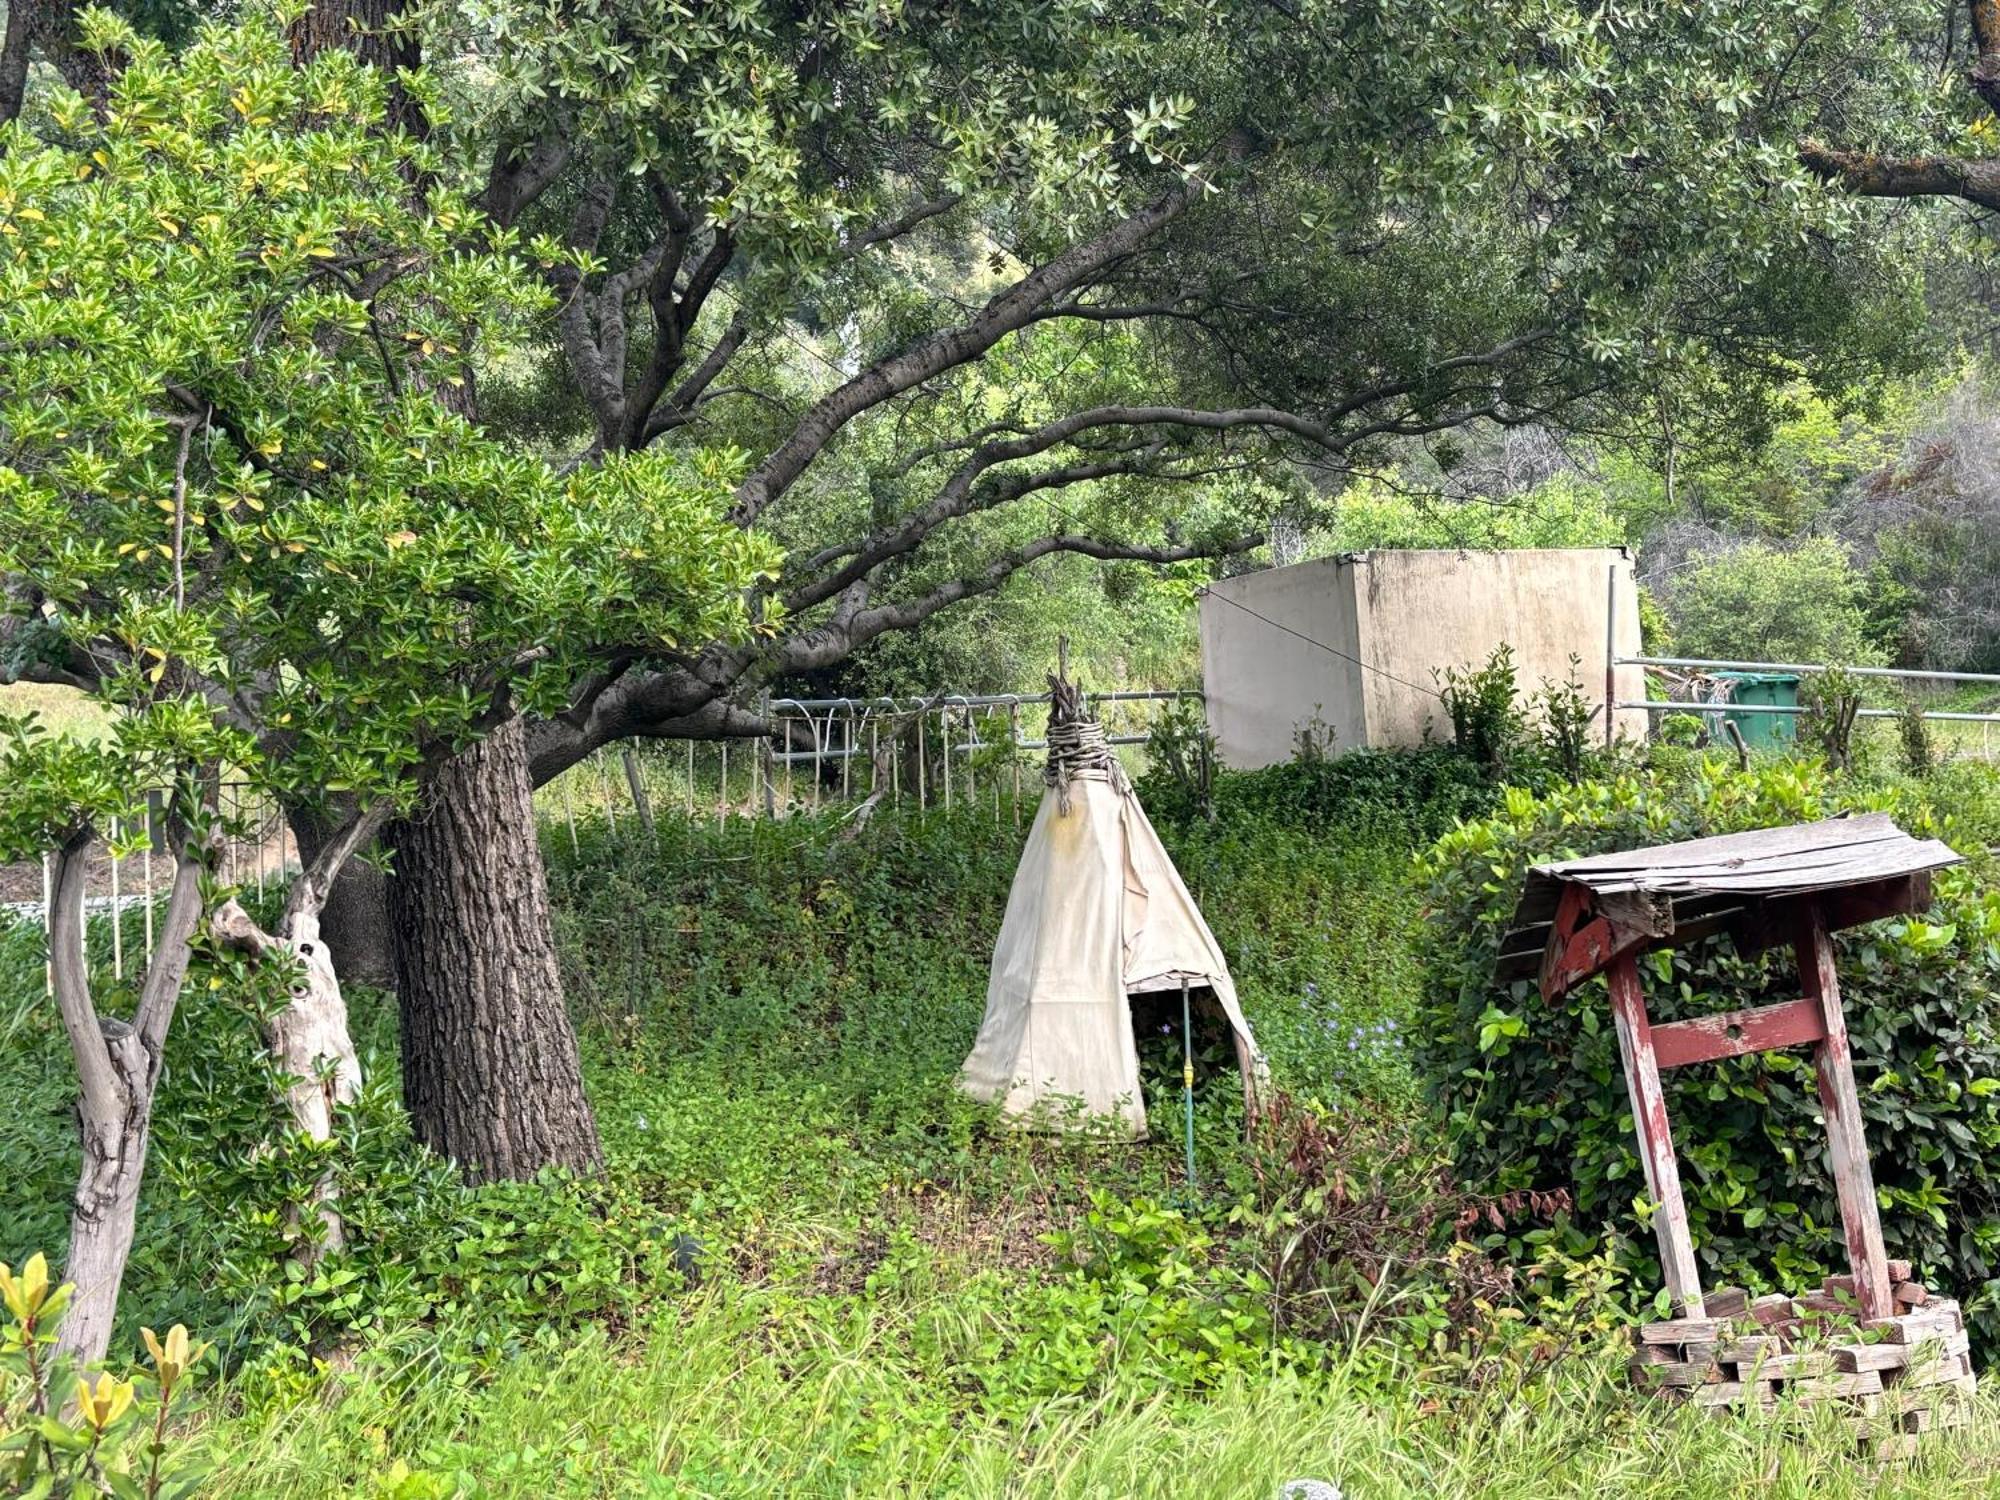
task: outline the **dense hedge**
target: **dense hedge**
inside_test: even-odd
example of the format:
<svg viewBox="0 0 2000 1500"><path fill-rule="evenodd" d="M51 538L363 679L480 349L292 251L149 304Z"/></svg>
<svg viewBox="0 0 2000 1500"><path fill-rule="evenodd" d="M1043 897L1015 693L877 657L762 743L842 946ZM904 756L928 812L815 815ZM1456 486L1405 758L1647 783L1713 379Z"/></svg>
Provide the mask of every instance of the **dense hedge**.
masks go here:
<svg viewBox="0 0 2000 1500"><path fill-rule="evenodd" d="M1807 766L1772 764L1744 773L1702 760L1675 774L1630 775L1538 798L1511 790L1494 816L1448 833L1424 860L1429 902L1418 1064L1448 1121L1460 1172L1471 1188L1567 1187L1575 1193L1575 1231L1624 1233L1644 1285L1658 1285L1653 1241L1640 1216L1645 1193L1602 978L1547 1006L1527 980L1496 988L1491 964L1530 863L1829 816L1844 809L1885 809L1912 833L1942 835L1966 853L1981 852L1987 830L1968 821L1994 805L1993 779L1960 769L1949 801L1920 786L1864 787ZM2000 894L1976 865L1940 873L1932 913L1853 930L1836 938L1854 1056L1890 1253L1915 1259L1935 1284L1980 1301L1976 1325L1989 1344L2000 1331L2000 1040ZM1708 1280L1801 1290L1845 1261L1810 1062L1803 1050L1751 1056L1667 1074L1667 1090L1696 1245ZM1719 939L1645 961L1649 1006L1658 1020L1796 997L1788 951L1746 961Z"/></svg>

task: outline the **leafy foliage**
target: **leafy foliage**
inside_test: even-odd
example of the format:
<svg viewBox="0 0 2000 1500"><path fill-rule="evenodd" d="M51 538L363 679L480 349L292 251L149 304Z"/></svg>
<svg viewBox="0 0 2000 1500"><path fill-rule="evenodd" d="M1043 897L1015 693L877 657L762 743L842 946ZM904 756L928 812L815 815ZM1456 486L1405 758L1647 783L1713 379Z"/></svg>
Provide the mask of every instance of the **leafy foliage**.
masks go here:
<svg viewBox="0 0 2000 1500"><path fill-rule="evenodd" d="M1697 558L1675 577L1664 595L1677 652L1690 657L1789 663L1845 662L1868 665L1877 659L1870 642L1864 605L1865 581L1839 539L1815 536L1788 547L1754 540Z"/></svg>
<svg viewBox="0 0 2000 1500"><path fill-rule="evenodd" d="M11 581L13 671L52 670L88 680L163 736L196 736L183 760L236 764L293 799L403 791L426 751L477 734L497 694L529 707L559 702L580 665L610 647L665 649L745 627L739 591L773 555L719 518L736 461L729 455L631 456L565 477L476 429L453 409L473 362L548 310L518 237L494 231L441 178L437 148L383 130L385 79L340 49L296 66L279 21L265 14L236 29L210 23L178 56L101 13L85 18L89 43L124 59L105 109L59 93L45 138L13 125L0 169L0 381L11 451L0 473L0 564ZM199 743L214 702L257 745ZM135 781L128 755L111 779Z"/></svg>
<svg viewBox="0 0 2000 1500"><path fill-rule="evenodd" d="M0 1480L8 1483L12 1494L62 1500L93 1495L123 1500L180 1500L198 1491L206 1474L169 1450L168 1425L176 1395L205 1356L207 1346L190 1341L186 1328L177 1324L163 1337L143 1331L152 1369L123 1378L109 1371L79 1373L54 1353L55 1336L74 1287L52 1284L44 1255L31 1255L18 1275L0 1262L0 1301L7 1318L0 1326ZM149 1413L137 1394L142 1383L152 1391Z"/></svg>
<svg viewBox="0 0 2000 1500"><path fill-rule="evenodd" d="M1374 750L1335 756L1309 756L1251 773L1218 769L1212 794L1219 818L1257 820L1274 828L1343 835L1357 843L1379 841L1388 848L1412 847L1437 837L1457 819L1484 815L1497 793L1481 767L1452 747L1432 747L1416 751ZM1149 770L1138 786L1142 799L1156 818L1187 819L1200 809L1164 768Z"/></svg>

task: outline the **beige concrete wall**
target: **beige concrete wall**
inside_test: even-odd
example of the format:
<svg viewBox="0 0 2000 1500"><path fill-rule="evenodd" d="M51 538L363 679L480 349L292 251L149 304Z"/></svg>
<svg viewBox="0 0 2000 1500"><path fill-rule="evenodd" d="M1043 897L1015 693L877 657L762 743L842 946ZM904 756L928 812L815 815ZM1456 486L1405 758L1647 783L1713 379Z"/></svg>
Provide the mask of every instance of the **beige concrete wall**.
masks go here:
<svg viewBox="0 0 2000 1500"><path fill-rule="evenodd" d="M1342 750L1365 744L1359 641L1350 566L1344 559L1327 558L1223 580L1211 586L1201 601L1199 618L1207 717L1224 765L1250 770L1292 759L1298 732L1317 716Z"/></svg>
<svg viewBox="0 0 2000 1500"><path fill-rule="evenodd" d="M1616 655L1639 654L1639 616L1632 562L1622 549L1606 549L1528 549L1491 552L1383 551L1356 556L1353 573L1364 658L1364 719L1371 746L1411 746L1422 742L1427 727L1433 739L1449 740L1450 724L1434 691L1433 669L1477 667L1503 642L1512 647L1520 691L1532 694L1546 679L1561 683L1569 674L1571 652L1580 658L1576 671L1587 700L1601 711L1606 694L1607 612L1615 610ZM1644 697L1642 669L1618 668L1617 696L1628 701ZM1637 739L1645 734L1645 714L1626 710L1616 718L1617 732Z"/></svg>
<svg viewBox="0 0 2000 1500"><path fill-rule="evenodd" d="M1576 672L1589 702L1601 710L1606 685L1607 611L1613 613L1617 655L1637 655L1640 646L1637 596L1631 562L1622 549L1552 549L1495 552L1387 551L1320 560L1247 575L1216 585L1201 606L1201 633L1209 714L1225 765L1247 769L1290 758L1297 730L1318 711L1340 747L1418 745L1426 735L1448 741L1451 728L1434 693L1433 669L1481 665L1501 641L1512 646L1522 692L1567 676L1572 651L1581 659ZM1618 697L1644 697L1641 669L1619 668ZM1626 710L1615 720L1620 735L1643 737L1645 714ZM1326 651L1274 630L1267 619L1334 648Z"/></svg>

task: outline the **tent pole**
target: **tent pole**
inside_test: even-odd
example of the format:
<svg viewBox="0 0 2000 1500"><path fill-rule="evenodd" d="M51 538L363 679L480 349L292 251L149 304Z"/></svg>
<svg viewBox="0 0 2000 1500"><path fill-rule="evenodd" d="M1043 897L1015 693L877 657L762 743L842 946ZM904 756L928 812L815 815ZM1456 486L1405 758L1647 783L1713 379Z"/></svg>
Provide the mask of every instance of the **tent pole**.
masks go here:
<svg viewBox="0 0 2000 1500"><path fill-rule="evenodd" d="M1197 1186L1194 1131L1194 1069L1192 1057L1191 1010L1189 983L1184 974L1181 980L1181 996L1183 1013L1185 1138L1188 1189L1193 1192Z"/></svg>

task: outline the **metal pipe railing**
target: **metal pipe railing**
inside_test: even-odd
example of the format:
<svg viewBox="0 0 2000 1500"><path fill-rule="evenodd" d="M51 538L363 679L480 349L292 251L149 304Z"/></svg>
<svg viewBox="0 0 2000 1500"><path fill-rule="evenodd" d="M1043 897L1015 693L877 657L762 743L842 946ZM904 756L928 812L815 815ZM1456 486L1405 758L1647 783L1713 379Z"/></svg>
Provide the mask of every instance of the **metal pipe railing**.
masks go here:
<svg viewBox="0 0 2000 1500"><path fill-rule="evenodd" d="M1615 665L1687 669L1708 671L1719 670L1782 673L1814 674L1830 670L1827 664L1778 663L1692 658L1631 656L1615 658ZM1852 675L1873 678L2000 684L2000 674L1873 667L1846 667L1845 671Z"/></svg>
<svg viewBox="0 0 2000 1500"><path fill-rule="evenodd" d="M1705 702L1648 699L1617 701L1613 708L1621 710L1678 712L1702 716L1729 714L1768 714L1786 716L1802 716L1812 711L1804 706L1740 704L1727 701ZM1951 711L1925 711L1920 715L1923 719L1950 722L2000 723L2000 714ZM1858 718L1898 719L1904 716L1900 710L1877 708L1862 708L1856 711Z"/></svg>

